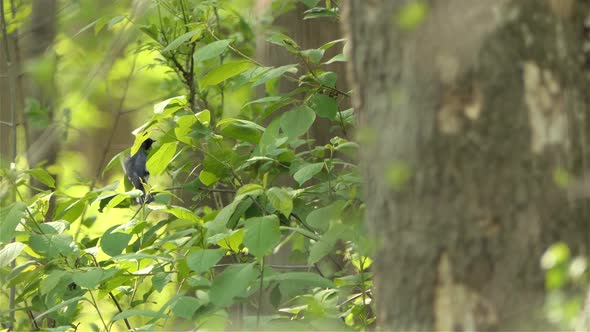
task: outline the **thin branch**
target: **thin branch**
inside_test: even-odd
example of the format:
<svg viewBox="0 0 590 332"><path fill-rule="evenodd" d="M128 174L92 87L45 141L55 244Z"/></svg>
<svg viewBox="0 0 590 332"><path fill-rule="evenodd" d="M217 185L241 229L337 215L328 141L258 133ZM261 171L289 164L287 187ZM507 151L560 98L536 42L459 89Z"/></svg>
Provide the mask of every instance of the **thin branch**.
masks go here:
<svg viewBox="0 0 590 332"><path fill-rule="evenodd" d="M93 306L94 306L104 327L105 327L105 331L110 331L110 330L104 319L96 301L96 300L91 290L88 291L91 297Z"/></svg>
<svg viewBox="0 0 590 332"><path fill-rule="evenodd" d="M123 311L120 305L116 299L112 292L109 292L109 295L115 304L119 312L122 313ZM124 321L128 330L132 330L132 328L127 318L124 318Z"/></svg>
<svg viewBox="0 0 590 332"><path fill-rule="evenodd" d="M257 328L260 328L260 318L262 311L262 299L263 295L264 275L265 258L264 255L261 259L260 267L260 271L261 275L260 278L260 282L258 298L258 304L257 313L256 324Z"/></svg>

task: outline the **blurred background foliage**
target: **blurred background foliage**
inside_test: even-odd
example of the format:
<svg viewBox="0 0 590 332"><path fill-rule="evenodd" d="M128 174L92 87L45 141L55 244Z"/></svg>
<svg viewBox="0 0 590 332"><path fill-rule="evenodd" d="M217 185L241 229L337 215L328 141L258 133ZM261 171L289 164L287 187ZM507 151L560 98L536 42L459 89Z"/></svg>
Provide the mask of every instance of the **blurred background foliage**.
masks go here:
<svg viewBox="0 0 590 332"><path fill-rule="evenodd" d="M369 329L376 321L371 306L371 247L361 222L363 207L356 164L357 145L352 139L355 124L344 73L345 55L338 25L340 1L199 0L107 1L52 1L2 0L1 161L0 279L2 284L0 322L7 329L80 330L323 329ZM122 164L149 137L156 141L148 154L147 168L152 175L143 189L156 196L153 204L134 204L141 191L133 188L123 173Z"/></svg>

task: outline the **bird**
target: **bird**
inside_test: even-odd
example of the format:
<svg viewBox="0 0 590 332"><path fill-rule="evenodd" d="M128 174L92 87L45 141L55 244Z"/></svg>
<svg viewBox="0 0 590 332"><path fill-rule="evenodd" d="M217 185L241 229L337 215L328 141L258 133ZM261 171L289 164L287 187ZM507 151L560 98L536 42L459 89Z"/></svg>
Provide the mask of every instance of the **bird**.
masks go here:
<svg viewBox="0 0 590 332"><path fill-rule="evenodd" d="M144 184L147 184L148 178L150 174L146 166L148 152L152 145L155 141L148 137L142 144L138 151L132 156L131 156L124 161L124 170L127 177L135 188L141 190L143 194L142 197L137 198L136 202L139 204L147 204L153 201L153 196L145 191Z"/></svg>

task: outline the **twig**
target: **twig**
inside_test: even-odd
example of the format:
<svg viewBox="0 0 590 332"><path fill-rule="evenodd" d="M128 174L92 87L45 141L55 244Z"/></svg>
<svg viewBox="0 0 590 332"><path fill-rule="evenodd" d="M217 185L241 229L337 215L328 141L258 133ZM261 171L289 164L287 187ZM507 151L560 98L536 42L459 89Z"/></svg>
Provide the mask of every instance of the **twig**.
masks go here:
<svg viewBox="0 0 590 332"><path fill-rule="evenodd" d="M301 53L300 51L297 51L297 54L301 59L305 66L312 75L320 85L322 87L330 90L334 92L342 95L350 98L350 94L347 93L336 88L331 87L324 84L315 73L311 66L305 58Z"/></svg>
<svg viewBox="0 0 590 332"><path fill-rule="evenodd" d="M303 265L277 265L267 264L264 266L270 267L276 269L308 269L313 268L313 266ZM234 265L236 264L218 264L214 265L214 268L225 267L226 267Z"/></svg>
<svg viewBox="0 0 590 332"><path fill-rule="evenodd" d="M91 297L93 306L94 306L104 327L105 327L105 331L110 331L110 330L104 319L100 310L98 306L95 298L91 290L88 291Z"/></svg>
<svg viewBox="0 0 590 332"><path fill-rule="evenodd" d="M109 292L109 295L115 304L119 312L122 313L123 311L120 305L116 299L112 292ZM124 318L124 321L128 330L132 330L132 328L127 318Z"/></svg>

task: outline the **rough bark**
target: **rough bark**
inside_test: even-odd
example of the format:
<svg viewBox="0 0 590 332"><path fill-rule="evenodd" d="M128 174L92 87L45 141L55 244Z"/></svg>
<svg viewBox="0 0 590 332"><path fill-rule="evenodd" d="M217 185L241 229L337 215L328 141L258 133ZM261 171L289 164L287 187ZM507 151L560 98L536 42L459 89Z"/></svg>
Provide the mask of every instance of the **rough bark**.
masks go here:
<svg viewBox="0 0 590 332"><path fill-rule="evenodd" d="M587 254L590 232L588 199L571 188L558 185L553 176L556 171L567 171L573 179L585 177L587 172L589 113L588 80L583 51L585 2L570 0L477 0L429 0L425 18L414 27L403 26L399 17L412 1L366 0L348 0L343 27L351 45L349 57L354 106L361 115L362 161L366 182L367 222L378 243L375 278L378 323L383 330L443 330L450 331L555 329L543 317L544 277L539 260L544 251L556 241L564 241L577 253Z"/></svg>

